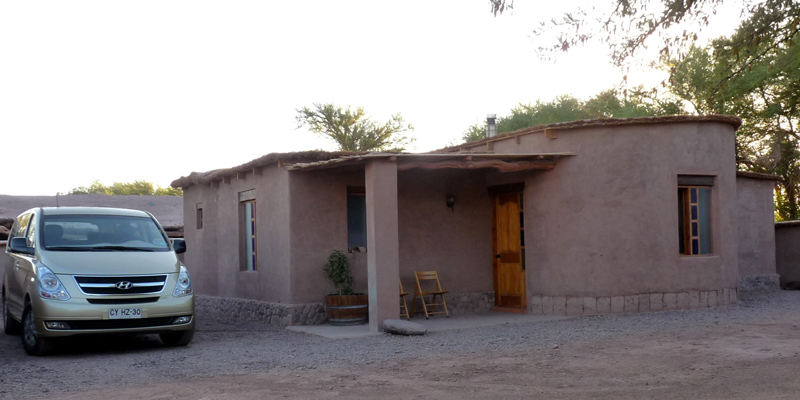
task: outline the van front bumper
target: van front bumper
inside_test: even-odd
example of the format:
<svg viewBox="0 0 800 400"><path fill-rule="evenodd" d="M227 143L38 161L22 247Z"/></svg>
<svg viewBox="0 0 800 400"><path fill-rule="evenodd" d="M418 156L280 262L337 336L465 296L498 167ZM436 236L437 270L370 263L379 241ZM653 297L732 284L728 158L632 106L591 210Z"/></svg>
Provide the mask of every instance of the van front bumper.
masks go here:
<svg viewBox="0 0 800 400"><path fill-rule="evenodd" d="M50 300L38 298L32 299L35 325L40 337L63 337L81 335L116 333L122 334L155 333L190 330L194 328L194 295L175 297L170 294L161 296L155 302L118 304L91 304L84 298L75 298L65 301ZM110 309L133 309L141 311L140 318L110 319Z"/></svg>

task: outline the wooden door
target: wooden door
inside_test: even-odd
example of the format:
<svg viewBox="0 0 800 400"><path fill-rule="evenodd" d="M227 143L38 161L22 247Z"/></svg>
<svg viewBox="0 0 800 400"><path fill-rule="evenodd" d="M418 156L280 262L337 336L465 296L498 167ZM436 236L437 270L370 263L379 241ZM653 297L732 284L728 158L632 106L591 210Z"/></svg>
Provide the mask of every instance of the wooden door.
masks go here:
<svg viewBox="0 0 800 400"><path fill-rule="evenodd" d="M494 251L495 255L494 276L495 304L499 307L526 309L524 251L524 225L523 210L521 206L522 193L518 192L498 194L494 198Z"/></svg>

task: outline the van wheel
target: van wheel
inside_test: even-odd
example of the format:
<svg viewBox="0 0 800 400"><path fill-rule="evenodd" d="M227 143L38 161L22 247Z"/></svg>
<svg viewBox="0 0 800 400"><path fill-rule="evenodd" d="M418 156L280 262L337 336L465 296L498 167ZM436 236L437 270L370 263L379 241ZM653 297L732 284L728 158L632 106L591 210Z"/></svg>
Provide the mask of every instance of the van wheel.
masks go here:
<svg viewBox="0 0 800 400"><path fill-rule="evenodd" d="M41 338L36 330L34 314L30 303L27 303L24 309L22 317L22 344L27 354L34 356L41 356L50 352L53 347L52 341L47 339Z"/></svg>
<svg viewBox="0 0 800 400"><path fill-rule="evenodd" d="M160 333L160 338L163 344L167 346L185 346L189 344L193 338L195 329L194 325L190 330Z"/></svg>
<svg viewBox="0 0 800 400"><path fill-rule="evenodd" d="M7 301L5 297L5 291L3 291L3 311L2 309L3 316L4 334L14 335L19 334L20 330L20 323L12 317L8 308Z"/></svg>

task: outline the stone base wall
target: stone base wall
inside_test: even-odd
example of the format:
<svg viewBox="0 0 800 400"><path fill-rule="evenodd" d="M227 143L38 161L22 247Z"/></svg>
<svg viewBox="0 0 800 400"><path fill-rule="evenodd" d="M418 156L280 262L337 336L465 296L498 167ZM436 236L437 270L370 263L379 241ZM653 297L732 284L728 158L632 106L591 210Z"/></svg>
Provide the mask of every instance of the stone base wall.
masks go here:
<svg viewBox="0 0 800 400"><path fill-rule="evenodd" d="M620 296L598 297L546 296L531 296L529 303L529 311L534 315L578 316L618 313L629 313L708 308L736 304L738 300L738 293L737 288L726 288L714 291L693 291L674 293L654 293Z"/></svg>
<svg viewBox="0 0 800 400"><path fill-rule="evenodd" d="M780 275L776 274L764 274L762 275L751 275L740 278L739 285L739 289L743 291L763 291L780 290Z"/></svg>
<svg viewBox="0 0 800 400"><path fill-rule="evenodd" d="M452 294L445 294L445 299L447 303L449 313L452 315L461 315L488 312L494 305L494 291L487 292L479 292ZM411 297L406 298L410 301ZM414 296L412 292L410 296Z"/></svg>
<svg viewBox="0 0 800 400"><path fill-rule="evenodd" d="M196 296L196 307L198 312L230 318L257 321L279 326L308 325L322 324L328 321L324 303L300 304L292 304L274 303L243 299L208 296ZM445 298L451 315L462 315L489 311L494 304L494 292L477 292L473 293L446 294ZM405 298L410 308L413 293ZM419 301L416 302L420 310Z"/></svg>
<svg viewBox="0 0 800 400"><path fill-rule="evenodd" d="M198 312L220 315L232 318L265 322L271 324L281 326L322 324L328 319L323 303L301 304L292 304L274 303L243 299L206 296L196 296L196 307Z"/></svg>

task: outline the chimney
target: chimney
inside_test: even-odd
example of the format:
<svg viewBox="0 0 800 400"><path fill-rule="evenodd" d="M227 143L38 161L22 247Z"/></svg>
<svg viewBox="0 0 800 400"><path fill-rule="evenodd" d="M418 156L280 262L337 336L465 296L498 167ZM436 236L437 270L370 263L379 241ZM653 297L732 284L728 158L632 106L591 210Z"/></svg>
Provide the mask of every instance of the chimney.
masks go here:
<svg viewBox="0 0 800 400"><path fill-rule="evenodd" d="M487 120L486 137L492 137L497 135L496 114L488 114L487 116Z"/></svg>

